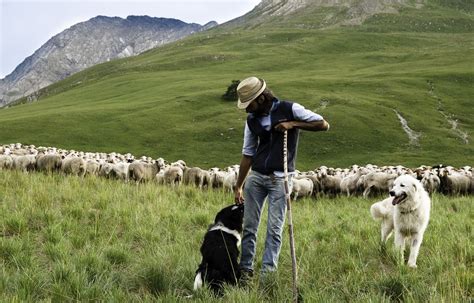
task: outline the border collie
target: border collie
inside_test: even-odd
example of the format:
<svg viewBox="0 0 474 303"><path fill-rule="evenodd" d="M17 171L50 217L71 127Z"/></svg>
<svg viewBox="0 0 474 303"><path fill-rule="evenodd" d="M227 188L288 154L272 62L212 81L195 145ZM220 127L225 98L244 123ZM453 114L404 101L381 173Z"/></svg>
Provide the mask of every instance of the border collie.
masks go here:
<svg viewBox="0 0 474 303"><path fill-rule="evenodd" d="M240 246L243 221L244 206L242 205L231 205L222 209L216 216L213 224L209 228L205 234L203 243L200 249L202 256L202 261L197 270L194 283L194 290L201 288L205 282L217 295L222 295L223 282L232 285L236 285L240 277L240 271L238 261L239 251L238 247Z"/></svg>

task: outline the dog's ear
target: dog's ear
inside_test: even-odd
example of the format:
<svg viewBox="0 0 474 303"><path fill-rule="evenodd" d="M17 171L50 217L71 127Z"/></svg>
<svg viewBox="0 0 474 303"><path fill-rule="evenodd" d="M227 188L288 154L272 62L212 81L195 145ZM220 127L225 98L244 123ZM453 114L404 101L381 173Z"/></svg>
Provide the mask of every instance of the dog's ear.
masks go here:
<svg viewBox="0 0 474 303"><path fill-rule="evenodd" d="M415 192L419 191L418 190L417 184L414 183L414 184L411 185L414 187Z"/></svg>

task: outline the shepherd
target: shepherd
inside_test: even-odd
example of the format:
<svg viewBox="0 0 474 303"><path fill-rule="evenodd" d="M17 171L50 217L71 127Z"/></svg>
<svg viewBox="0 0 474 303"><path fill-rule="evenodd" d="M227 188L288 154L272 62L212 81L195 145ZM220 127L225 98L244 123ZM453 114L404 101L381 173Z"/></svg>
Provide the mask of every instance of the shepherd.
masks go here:
<svg viewBox="0 0 474 303"><path fill-rule="evenodd" d="M235 203L240 204L245 203L243 233L240 264L242 285L246 283L253 277L256 246L257 233L266 197L268 201L268 219L266 237L261 270L261 278L266 278L268 274L276 271L282 242L282 236L287 204L285 186L284 140L286 133L288 142L287 150L288 188L291 193L292 184L291 180L295 173L295 165L299 133L300 129L311 131L329 131L329 125L322 116L307 109L297 103L280 100L267 87L265 80L257 77L250 77L241 81L237 88L238 99L237 108L245 109L248 114L244 131L244 140L238 178L234 189Z"/></svg>

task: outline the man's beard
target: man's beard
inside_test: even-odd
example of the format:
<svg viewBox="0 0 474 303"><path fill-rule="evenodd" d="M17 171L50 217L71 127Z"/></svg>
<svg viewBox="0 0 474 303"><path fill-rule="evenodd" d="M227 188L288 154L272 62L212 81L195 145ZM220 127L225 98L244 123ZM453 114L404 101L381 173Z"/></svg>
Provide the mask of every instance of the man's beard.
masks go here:
<svg viewBox="0 0 474 303"><path fill-rule="evenodd" d="M263 116L264 116L268 115L269 111L267 104L259 104L256 110L249 112L258 117Z"/></svg>

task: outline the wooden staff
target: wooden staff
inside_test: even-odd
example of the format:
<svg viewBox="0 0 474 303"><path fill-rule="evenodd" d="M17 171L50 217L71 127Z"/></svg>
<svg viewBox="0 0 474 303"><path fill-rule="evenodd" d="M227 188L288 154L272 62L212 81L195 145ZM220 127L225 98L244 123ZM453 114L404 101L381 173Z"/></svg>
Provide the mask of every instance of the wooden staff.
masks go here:
<svg viewBox="0 0 474 303"><path fill-rule="evenodd" d="M284 157L284 181L286 197L287 209L288 224L289 230L290 244L292 263L293 290L293 302L298 302L297 274L297 268L295 247L293 225L292 219L291 204L291 198L289 188L288 170L287 141L287 131L285 131L284 134L283 155Z"/></svg>

